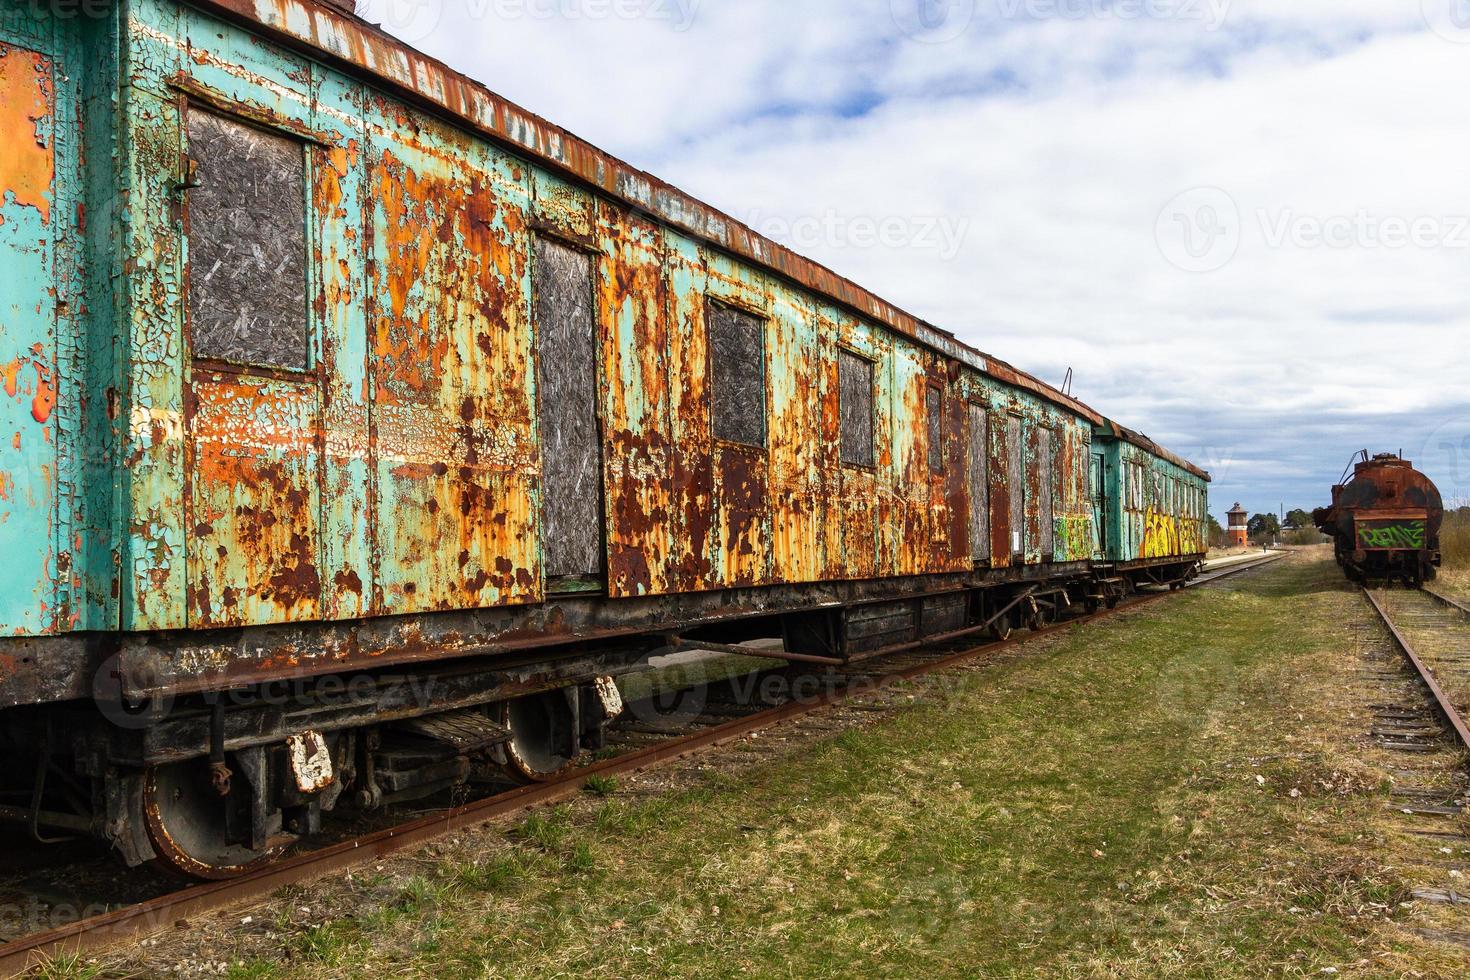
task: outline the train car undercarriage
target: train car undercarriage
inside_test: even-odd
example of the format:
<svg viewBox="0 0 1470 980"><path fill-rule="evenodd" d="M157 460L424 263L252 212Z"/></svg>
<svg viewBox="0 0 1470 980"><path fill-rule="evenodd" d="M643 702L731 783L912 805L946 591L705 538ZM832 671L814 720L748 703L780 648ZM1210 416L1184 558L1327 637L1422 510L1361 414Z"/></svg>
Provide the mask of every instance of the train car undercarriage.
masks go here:
<svg viewBox="0 0 1470 980"><path fill-rule="evenodd" d="M1007 639L1017 629L1041 629L1080 610L1094 611L1147 584L1179 587L1199 573L1193 558L1138 567L1082 564L977 572L976 580L907 581L904 593L873 582L842 602L785 594L786 607L749 611L750 596L711 597L736 611L664 628L543 649L301 676L212 690L130 690L115 661L91 699L13 708L0 717L0 736L12 758L36 759L35 767L0 775L0 817L25 823L39 842L80 835L107 841L129 867L154 861L201 880L233 877L276 859L290 846L321 831L324 815L339 810L369 812L479 786L524 784L552 779L604 744L607 728L624 710L615 678L644 670L659 656L694 649L788 660L820 669L963 637ZM751 641L780 639L779 648L743 646Z"/></svg>

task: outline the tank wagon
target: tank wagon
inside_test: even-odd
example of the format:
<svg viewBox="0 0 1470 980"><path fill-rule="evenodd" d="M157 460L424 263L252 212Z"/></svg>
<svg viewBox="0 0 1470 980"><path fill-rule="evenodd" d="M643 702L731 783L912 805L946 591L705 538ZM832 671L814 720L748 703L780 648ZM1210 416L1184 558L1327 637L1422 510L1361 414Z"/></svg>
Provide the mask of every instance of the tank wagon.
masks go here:
<svg viewBox="0 0 1470 980"><path fill-rule="evenodd" d="M938 638L1040 625L1071 604L1111 602L1138 582L1180 583L1204 551L1197 525L1207 476L1065 394L929 325L504 100L357 19L346 4L308 0L118 0L98 16L68 16L66 6L0 0L0 311L0 633L0 741L8 759L0 815L26 821L37 836L89 834L109 841L130 865L158 859L197 877L230 877L273 857L339 806L379 808L482 778L547 780L594 746L621 707L613 679L668 650L780 636L789 655L838 663Z"/></svg>
<svg viewBox="0 0 1470 980"><path fill-rule="evenodd" d="M1442 497L1435 484L1408 461L1389 453L1370 458L1366 450L1353 460L1351 479L1332 488L1332 506L1314 511L1313 520L1321 531L1333 539L1336 558L1351 580L1362 583L1398 581L1413 588L1435 578L1440 564L1439 537L1444 515Z"/></svg>

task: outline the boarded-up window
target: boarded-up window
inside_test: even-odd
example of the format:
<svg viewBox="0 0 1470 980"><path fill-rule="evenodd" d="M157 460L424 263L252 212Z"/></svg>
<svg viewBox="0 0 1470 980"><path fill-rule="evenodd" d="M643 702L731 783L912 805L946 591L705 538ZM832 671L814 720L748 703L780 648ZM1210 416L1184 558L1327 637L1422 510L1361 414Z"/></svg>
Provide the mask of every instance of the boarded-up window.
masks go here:
<svg viewBox="0 0 1470 980"><path fill-rule="evenodd" d="M1055 486L1054 431L1044 428L1038 431L1038 458L1036 462L1038 473L1037 487L1041 534L1040 551L1043 556L1053 555L1055 551L1054 526L1055 509L1054 492Z"/></svg>
<svg viewBox="0 0 1470 980"><path fill-rule="evenodd" d="M188 302L194 356L250 365L301 371L309 366L307 337L305 179L304 149L300 143L206 112L191 110L188 116L189 154L197 169L197 183L188 194Z"/></svg>
<svg viewBox="0 0 1470 980"><path fill-rule="evenodd" d="M989 420L988 413L984 406L971 404L969 408L969 479L971 556L976 560L985 560L991 557L990 526L989 461Z"/></svg>
<svg viewBox="0 0 1470 980"><path fill-rule="evenodd" d="M931 473L940 474L944 470L943 447L943 402L941 389L928 386L926 399L928 452L928 462Z"/></svg>
<svg viewBox="0 0 1470 980"><path fill-rule="evenodd" d="M764 322L755 316L712 302L707 311L709 345L713 435L718 440L754 447L764 447L766 443L766 408Z"/></svg>
<svg viewBox="0 0 1470 980"><path fill-rule="evenodd" d="M1024 444L1023 439L1023 420L1016 416L1008 416L1006 426L1006 445L1007 481L1009 492L1009 523L1012 555L1024 554L1025 544L1024 537L1026 497Z"/></svg>
<svg viewBox="0 0 1470 980"><path fill-rule="evenodd" d="M594 287L592 257L548 238L537 237L535 261L535 325L539 347L539 380L543 467L543 535L546 577L556 579L599 574L602 568L602 466L596 409L598 345L593 304Z"/></svg>
<svg viewBox="0 0 1470 980"><path fill-rule="evenodd" d="M840 449L842 462L849 465L870 466L875 465L874 426L874 374L872 362L844 351L839 353L840 415Z"/></svg>

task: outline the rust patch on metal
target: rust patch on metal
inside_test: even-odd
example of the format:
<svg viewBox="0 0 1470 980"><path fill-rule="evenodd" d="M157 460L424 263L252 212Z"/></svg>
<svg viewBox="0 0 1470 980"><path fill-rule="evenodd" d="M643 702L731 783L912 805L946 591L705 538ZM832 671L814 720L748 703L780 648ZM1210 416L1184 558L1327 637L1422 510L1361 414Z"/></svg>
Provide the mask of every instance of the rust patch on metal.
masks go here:
<svg viewBox="0 0 1470 980"><path fill-rule="evenodd" d="M0 133L5 134L0 140L0 199L8 195L19 205L37 210L45 224L50 222L52 202L50 197L55 179L55 159L53 149L42 134L47 130L55 109L50 59L36 52L0 43Z"/></svg>

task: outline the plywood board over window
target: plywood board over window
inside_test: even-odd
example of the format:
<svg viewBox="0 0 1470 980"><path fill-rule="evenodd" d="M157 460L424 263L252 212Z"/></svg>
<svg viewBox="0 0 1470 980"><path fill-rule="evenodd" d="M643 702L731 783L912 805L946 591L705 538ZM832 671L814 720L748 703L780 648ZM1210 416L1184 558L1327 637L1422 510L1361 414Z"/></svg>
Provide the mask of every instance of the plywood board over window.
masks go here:
<svg viewBox="0 0 1470 980"><path fill-rule="evenodd" d="M844 464L871 468L875 463L874 426L874 374L872 362L843 350L839 356L841 460Z"/></svg>
<svg viewBox="0 0 1470 980"><path fill-rule="evenodd" d="M197 108L188 113L188 143L195 184L188 195L189 311L194 356L245 365L303 371L309 367L307 328L307 245L305 235L305 154L301 143Z"/></svg>
<svg viewBox="0 0 1470 980"><path fill-rule="evenodd" d="M543 482L543 545L546 577L550 580L591 579L600 575L603 567L602 516L602 458L597 415L597 364L599 349L594 308L593 257L542 235L535 240L535 326L539 347L538 367L542 434Z"/></svg>
<svg viewBox="0 0 1470 980"><path fill-rule="evenodd" d="M717 303L710 303L707 316L709 336L712 428L715 439L748 447L764 448L766 444L765 324L762 319L740 310Z"/></svg>
<svg viewBox="0 0 1470 980"><path fill-rule="evenodd" d="M969 407L969 480L971 557L978 562L991 558L991 545L989 475L989 415L985 406L971 403Z"/></svg>

